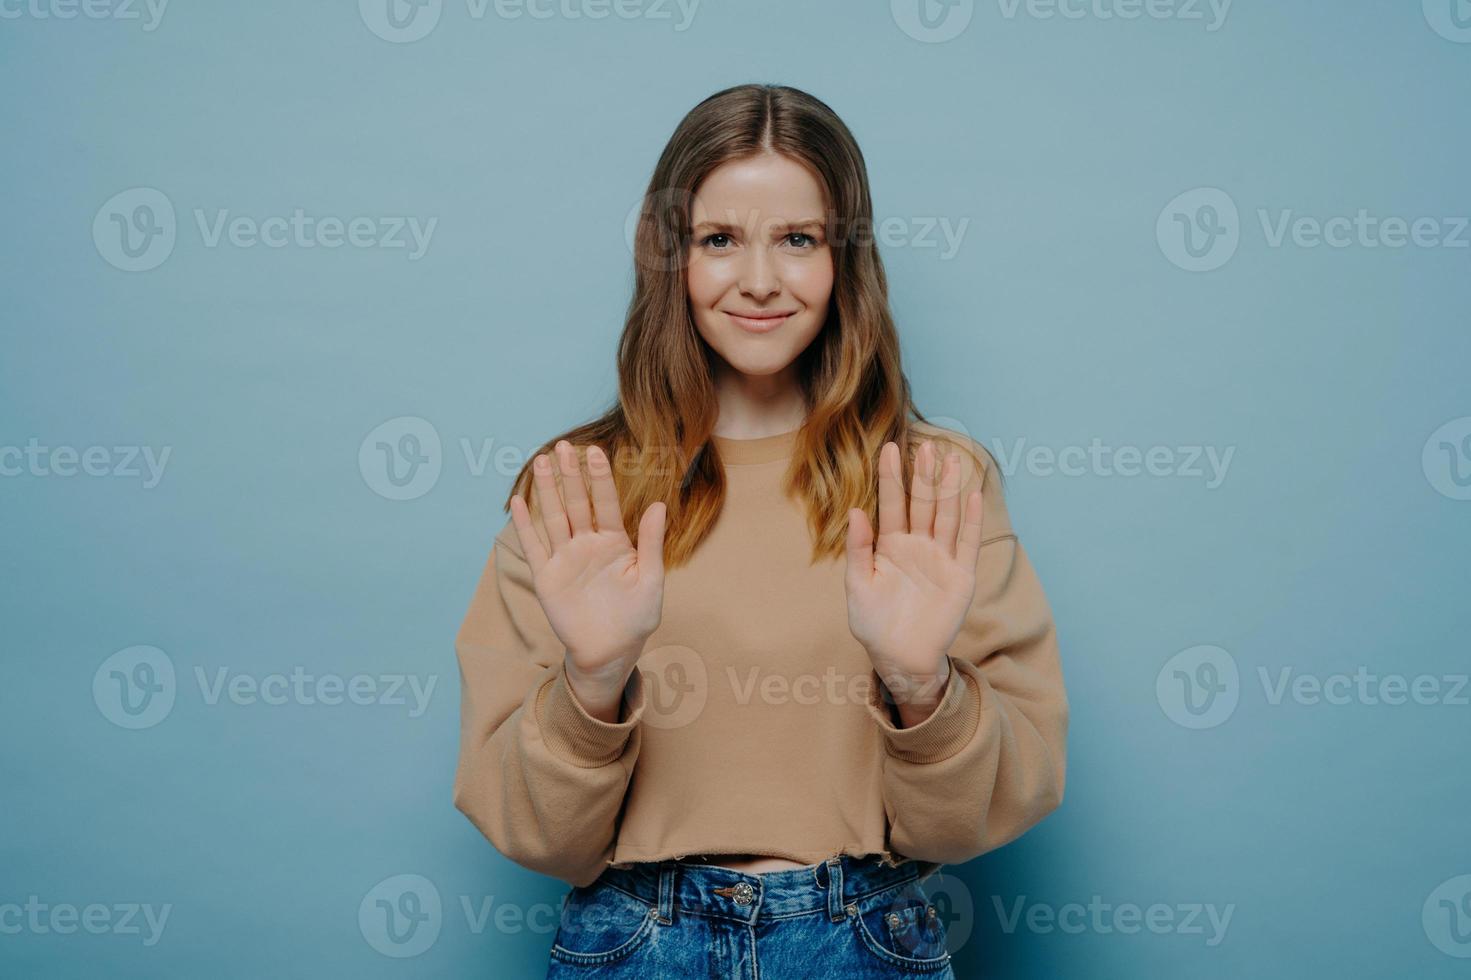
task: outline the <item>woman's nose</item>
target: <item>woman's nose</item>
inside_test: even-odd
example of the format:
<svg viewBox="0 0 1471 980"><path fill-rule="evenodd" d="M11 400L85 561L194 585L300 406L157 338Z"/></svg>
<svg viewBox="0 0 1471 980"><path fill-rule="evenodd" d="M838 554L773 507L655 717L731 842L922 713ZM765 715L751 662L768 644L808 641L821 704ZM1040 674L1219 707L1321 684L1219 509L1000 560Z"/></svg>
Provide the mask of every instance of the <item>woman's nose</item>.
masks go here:
<svg viewBox="0 0 1471 980"><path fill-rule="evenodd" d="M746 249L739 286L742 292L757 298L764 298L779 292L781 288L774 261L765 248L761 247Z"/></svg>

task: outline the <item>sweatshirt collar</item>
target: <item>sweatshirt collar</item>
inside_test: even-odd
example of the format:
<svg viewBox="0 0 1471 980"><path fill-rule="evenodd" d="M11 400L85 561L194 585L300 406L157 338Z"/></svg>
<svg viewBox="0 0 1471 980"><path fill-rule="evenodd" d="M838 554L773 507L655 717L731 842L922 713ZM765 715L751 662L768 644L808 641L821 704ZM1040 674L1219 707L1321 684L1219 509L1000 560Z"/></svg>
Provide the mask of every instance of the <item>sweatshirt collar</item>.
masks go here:
<svg viewBox="0 0 1471 980"><path fill-rule="evenodd" d="M747 465L774 462L789 459L794 450L801 428L761 438L736 439L711 434L711 441L722 462L727 465Z"/></svg>

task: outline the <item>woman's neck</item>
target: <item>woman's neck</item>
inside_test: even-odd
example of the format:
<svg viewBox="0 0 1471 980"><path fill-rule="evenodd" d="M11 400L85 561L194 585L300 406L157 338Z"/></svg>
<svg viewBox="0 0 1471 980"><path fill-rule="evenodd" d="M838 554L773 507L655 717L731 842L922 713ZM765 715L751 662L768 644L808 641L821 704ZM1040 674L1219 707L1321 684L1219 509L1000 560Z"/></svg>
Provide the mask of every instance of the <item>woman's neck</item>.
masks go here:
<svg viewBox="0 0 1471 980"><path fill-rule="evenodd" d="M714 431L719 437L735 439L755 439L793 431L801 426L808 414L806 402L795 375L794 364L774 375L745 375L728 368L716 378L716 395L719 412Z"/></svg>

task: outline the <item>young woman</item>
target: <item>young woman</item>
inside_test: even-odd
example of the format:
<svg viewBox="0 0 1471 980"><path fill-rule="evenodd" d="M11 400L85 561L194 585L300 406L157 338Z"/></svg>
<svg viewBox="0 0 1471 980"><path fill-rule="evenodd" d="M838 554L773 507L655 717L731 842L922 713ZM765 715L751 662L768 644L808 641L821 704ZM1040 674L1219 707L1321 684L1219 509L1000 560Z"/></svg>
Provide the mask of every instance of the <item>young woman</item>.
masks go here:
<svg viewBox="0 0 1471 980"><path fill-rule="evenodd" d="M636 287L618 352L620 397L606 415L544 444L514 481L509 508L457 639L463 702L455 803L508 859L572 884L551 952L550 975L813 977L953 976L943 921L922 882L943 863L962 863L1018 837L1062 802L1068 710L1050 608L1008 518L996 469L978 442L928 423L911 402L873 230L865 162L849 130L825 103L790 87L745 84L711 95L681 121L654 170L635 236Z"/></svg>

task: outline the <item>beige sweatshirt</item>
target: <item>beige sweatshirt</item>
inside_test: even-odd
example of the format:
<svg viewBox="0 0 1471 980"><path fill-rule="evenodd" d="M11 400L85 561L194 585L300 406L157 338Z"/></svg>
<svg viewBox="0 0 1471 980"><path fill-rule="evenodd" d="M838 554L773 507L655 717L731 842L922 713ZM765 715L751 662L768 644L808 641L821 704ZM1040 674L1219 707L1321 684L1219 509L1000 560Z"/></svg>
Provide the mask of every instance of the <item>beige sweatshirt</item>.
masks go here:
<svg viewBox="0 0 1471 980"><path fill-rule="evenodd" d="M963 453L964 497L983 475L984 518L974 598L950 653L951 677L935 712L908 730L898 727L865 650L848 630L843 557L810 565L811 536L799 501L782 496L779 483L795 446L796 431L759 439L714 438L727 472L727 495L717 522L687 565L666 569L662 620L628 682L620 723L607 723L589 716L567 686L563 650L535 594L531 573L509 516L498 534L456 641L462 684L462 735L453 801L503 855L523 866L578 886L592 883L606 866L699 854L766 854L814 864L838 853L881 855L886 862L918 861L923 876L941 864L959 864L1015 839L1061 803L1068 713L1053 619L1036 574L1011 526L993 462L981 475ZM965 442L989 461L979 443Z"/></svg>

